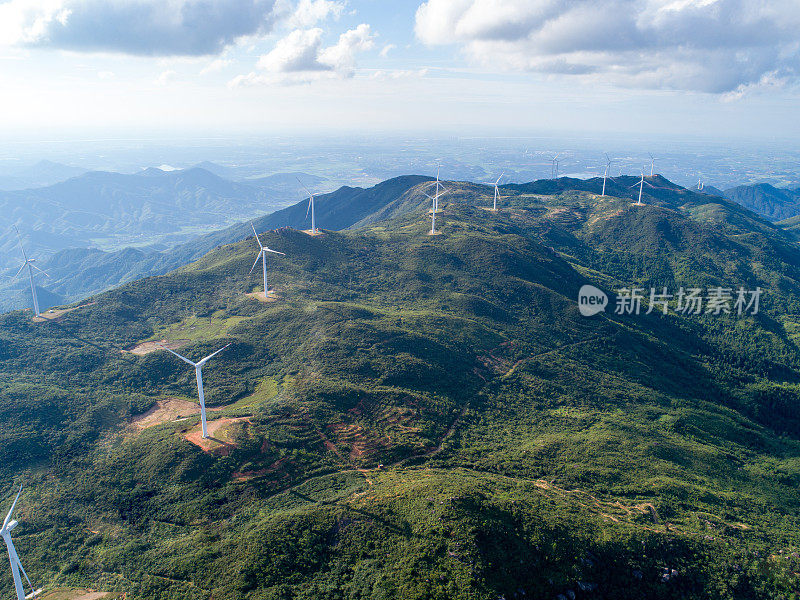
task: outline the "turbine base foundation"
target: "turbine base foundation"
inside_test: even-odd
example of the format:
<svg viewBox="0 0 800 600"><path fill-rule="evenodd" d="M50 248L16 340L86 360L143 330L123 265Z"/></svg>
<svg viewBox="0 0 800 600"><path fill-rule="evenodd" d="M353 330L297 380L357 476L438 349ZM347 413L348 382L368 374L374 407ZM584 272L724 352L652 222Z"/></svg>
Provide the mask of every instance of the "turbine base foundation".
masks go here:
<svg viewBox="0 0 800 600"><path fill-rule="evenodd" d="M266 297L263 291L259 291L255 292L246 294L246 296L253 298L259 301L264 303L268 303L278 301L282 299L282 296L276 292L274 287Z"/></svg>

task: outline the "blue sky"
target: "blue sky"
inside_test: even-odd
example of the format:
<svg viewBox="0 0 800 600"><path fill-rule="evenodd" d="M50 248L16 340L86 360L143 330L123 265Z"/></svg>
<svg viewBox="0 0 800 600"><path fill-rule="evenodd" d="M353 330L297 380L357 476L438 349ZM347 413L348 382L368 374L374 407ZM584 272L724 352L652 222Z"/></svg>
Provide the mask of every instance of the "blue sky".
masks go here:
<svg viewBox="0 0 800 600"><path fill-rule="evenodd" d="M795 0L570 0L189 0L0 0L0 128L6 136L173 134L210 134L374 131L512 135L539 132L607 132L763 139L789 138L799 133L797 76L800 69L800 4Z"/></svg>

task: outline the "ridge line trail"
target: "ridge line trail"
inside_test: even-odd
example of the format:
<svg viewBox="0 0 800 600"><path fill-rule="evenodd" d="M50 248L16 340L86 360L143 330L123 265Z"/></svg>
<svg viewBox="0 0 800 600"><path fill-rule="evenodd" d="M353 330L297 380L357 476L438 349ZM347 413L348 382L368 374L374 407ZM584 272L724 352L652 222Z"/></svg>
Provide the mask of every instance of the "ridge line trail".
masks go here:
<svg viewBox="0 0 800 600"><path fill-rule="evenodd" d="M594 341L599 340L602 336L599 334L589 338L572 342L553 348L522 358L515 362L505 374L501 375L502 380L511 376L519 365L526 361L537 358L569 348L573 347Z"/></svg>

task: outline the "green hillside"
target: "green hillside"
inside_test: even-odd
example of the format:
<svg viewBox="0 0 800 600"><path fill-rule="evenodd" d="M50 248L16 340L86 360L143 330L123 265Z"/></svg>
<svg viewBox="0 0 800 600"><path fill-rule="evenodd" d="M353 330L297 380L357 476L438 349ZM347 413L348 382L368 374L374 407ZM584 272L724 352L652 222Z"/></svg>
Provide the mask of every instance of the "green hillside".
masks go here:
<svg viewBox="0 0 800 600"><path fill-rule="evenodd" d="M263 233L262 241L287 256L267 259L277 301L258 301L259 273L249 274L257 246L252 238L221 247L173 273L129 283L51 321L33 324L25 311L0 315L0 457L6 502L23 482L15 539L26 569L37 584L125 591L129 599L297 599L698 598L799 598L800 491L800 251L790 235L730 201L682 189L661 178L648 178L644 207L631 205L633 178L620 178L608 198L597 197L598 180L503 187L502 211L490 213L491 188L451 181L432 237L422 183L382 199L377 217L355 202L364 227L312 237L289 227ZM761 287L765 290L759 315L614 315L613 310L587 319L578 313L577 290L587 282L611 292L624 287ZM193 359L231 343L204 371L212 440L198 447L194 372L172 355L151 349L163 339ZM0 592L10 594L11 576L0 578Z"/></svg>

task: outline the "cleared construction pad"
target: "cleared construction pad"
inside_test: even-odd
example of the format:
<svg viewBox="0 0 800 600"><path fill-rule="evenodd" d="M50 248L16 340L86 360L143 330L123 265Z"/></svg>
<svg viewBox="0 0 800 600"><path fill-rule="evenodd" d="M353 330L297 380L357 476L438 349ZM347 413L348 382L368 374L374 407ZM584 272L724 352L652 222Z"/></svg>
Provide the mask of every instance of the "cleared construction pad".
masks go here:
<svg viewBox="0 0 800 600"><path fill-rule="evenodd" d="M132 418L132 425L139 429L144 429L167 422L172 422L186 417L199 415L199 404L189 401L176 398L169 398L164 400L158 400L155 405L146 412Z"/></svg>
<svg viewBox="0 0 800 600"><path fill-rule="evenodd" d="M280 294L271 289L270 295L265 297L264 292L255 292L246 294L246 296L253 298L261 302L269 303L270 302L274 302L280 300L281 298Z"/></svg>
<svg viewBox="0 0 800 600"><path fill-rule="evenodd" d="M251 422L251 416L231 418L221 418L206 422L209 438L203 438L201 424L198 424L190 430L184 434L184 438L191 443L196 445L204 451L210 453L226 455L236 446L234 439L234 435L240 424L246 425Z"/></svg>
<svg viewBox="0 0 800 600"><path fill-rule="evenodd" d="M169 341L165 340L159 341L148 341L140 343L128 349L121 351L137 355L145 355L158 350L162 349L162 346L172 350L176 350L188 344L192 340L184 339L174 340Z"/></svg>

